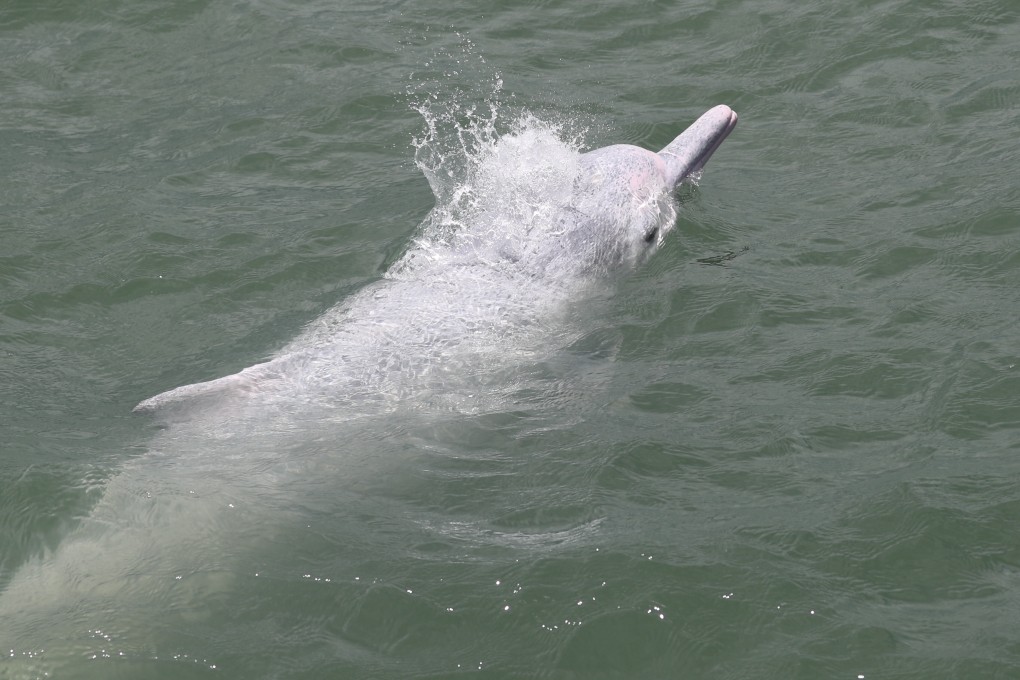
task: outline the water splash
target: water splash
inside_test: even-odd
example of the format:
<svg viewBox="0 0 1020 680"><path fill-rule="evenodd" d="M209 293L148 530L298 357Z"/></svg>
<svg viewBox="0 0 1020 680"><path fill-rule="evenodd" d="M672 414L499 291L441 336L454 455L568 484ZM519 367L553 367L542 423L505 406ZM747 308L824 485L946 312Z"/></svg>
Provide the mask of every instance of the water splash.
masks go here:
<svg viewBox="0 0 1020 680"><path fill-rule="evenodd" d="M527 257L528 243L556 228L556 218L569 204L578 173L584 127L577 121L548 121L517 105L504 91L502 76L490 70L482 58L473 54L473 45L464 39L461 56L444 58L457 63L457 69L438 72L430 62L431 74L407 89L411 107L422 116L422 130L413 137L414 162L428 181L437 202L420 226L408 251L387 273L391 279L417 275L422 266L466 262L468 258L497 269L514 267ZM488 72L474 92L459 86L460 69L469 69Z"/></svg>

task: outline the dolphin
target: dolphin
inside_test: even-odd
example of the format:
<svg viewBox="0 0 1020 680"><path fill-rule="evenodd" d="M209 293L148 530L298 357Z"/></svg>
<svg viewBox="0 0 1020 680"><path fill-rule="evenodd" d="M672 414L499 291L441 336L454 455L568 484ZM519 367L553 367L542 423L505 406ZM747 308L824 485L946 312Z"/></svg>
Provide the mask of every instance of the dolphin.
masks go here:
<svg viewBox="0 0 1020 680"><path fill-rule="evenodd" d="M724 104L708 110L658 153L622 143L581 154L567 176L566 189L540 196L546 204L527 217L509 213L515 228L508 236L506 223L494 224L491 215L475 215L488 229L471 224L444 249L428 246L412 250L381 281L328 312L270 360L225 377L171 389L138 403L135 412L152 412L194 401L285 399L301 402L329 402L355 409L388 394L389 402L403 398L429 374L448 376L462 358L497 345L526 328L541 325L541 316L575 297L586 282L635 267L659 248L676 221L675 188L698 174L737 124L737 114Z"/></svg>
<svg viewBox="0 0 1020 680"><path fill-rule="evenodd" d="M697 174L737 124L737 114L723 105L710 109L658 153L630 145L614 145L579 154L570 149L552 157L539 139L509 134L484 151L454 197L439 201L406 253L380 278L318 318L270 359L224 377L170 389L138 403L134 411L152 413L166 422L143 454L126 462L108 482L94 510L50 553L23 563L0 594L0 641L6 654L26 662L25 677L34 677L38 666L73 663L113 644L127 655L129 636L149 636L187 629L187 622L173 622L160 603L174 602L181 617L195 616L235 581L252 579L238 572L239 557L252 558L274 530L282 534L302 522L298 489L346 474L348 461L323 462L305 453L306 440L340 442L374 437L375 415L386 417L402 405L410 411L431 405L453 414L502 389L500 373L565 345L562 319L584 295L617 274L634 268L658 249L676 222L676 187ZM136 640L134 647L143 658L161 643ZM105 637L112 626L121 637L112 643Z"/></svg>

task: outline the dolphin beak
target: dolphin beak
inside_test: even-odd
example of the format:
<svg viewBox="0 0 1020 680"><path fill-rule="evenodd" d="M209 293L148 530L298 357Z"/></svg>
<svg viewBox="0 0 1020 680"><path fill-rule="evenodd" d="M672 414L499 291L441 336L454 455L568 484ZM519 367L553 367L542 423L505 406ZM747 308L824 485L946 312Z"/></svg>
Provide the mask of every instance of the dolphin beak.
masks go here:
<svg viewBox="0 0 1020 680"><path fill-rule="evenodd" d="M692 174L701 170L707 161L735 127L738 119L737 114L727 105L718 105L705 113L667 146L659 152L665 163L667 181L675 187Z"/></svg>

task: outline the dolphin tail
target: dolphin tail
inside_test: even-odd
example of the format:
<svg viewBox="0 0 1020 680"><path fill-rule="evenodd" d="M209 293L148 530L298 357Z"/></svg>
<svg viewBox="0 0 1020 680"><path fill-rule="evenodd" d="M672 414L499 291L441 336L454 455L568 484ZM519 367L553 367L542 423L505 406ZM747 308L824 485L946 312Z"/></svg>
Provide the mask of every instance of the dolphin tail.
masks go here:
<svg viewBox="0 0 1020 680"><path fill-rule="evenodd" d="M666 165L666 179L673 187L678 186L685 178L700 170L737 124L737 114L727 105L718 105L705 113L668 145L659 152Z"/></svg>

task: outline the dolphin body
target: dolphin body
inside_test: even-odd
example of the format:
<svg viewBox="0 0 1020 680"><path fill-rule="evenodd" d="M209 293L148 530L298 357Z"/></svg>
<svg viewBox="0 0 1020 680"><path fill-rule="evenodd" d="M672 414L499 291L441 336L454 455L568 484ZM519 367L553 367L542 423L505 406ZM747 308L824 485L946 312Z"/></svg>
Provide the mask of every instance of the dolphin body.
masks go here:
<svg viewBox="0 0 1020 680"><path fill-rule="evenodd" d="M168 610L187 617L238 578L238 556L255 556L274 526L281 533L303 521L295 511L295 466L308 478L339 479L349 462L336 463L328 475L291 452L313 434L321 441L346 442L358 416L385 415L404 404L439 406L454 412L500 389L500 372L558 344L556 320L592 286L643 261L659 247L676 222L675 188L700 170L735 126L738 118L728 106L713 107L657 154L632 145L613 145L579 155L573 152L537 168L527 163L508 173L514 149L497 145L490 152L497 157L468 179L476 193L456 215L461 224L443 231L451 213L438 204L424 225L444 234L442 239L419 239L383 278L324 314L271 359L229 376L176 388L142 401L134 410L154 413L168 422L142 455L129 461L108 481L97 507L51 553L23 563L0 594L0 676L32 677L53 666L78 664L102 648L152 659L157 641L126 642L133 636L172 635L188 623L170 627ZM323 423L343 425L323 435ZM371 438L372 419L363 427Z"/></svg>

